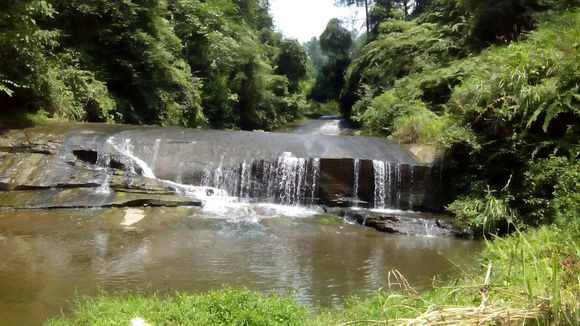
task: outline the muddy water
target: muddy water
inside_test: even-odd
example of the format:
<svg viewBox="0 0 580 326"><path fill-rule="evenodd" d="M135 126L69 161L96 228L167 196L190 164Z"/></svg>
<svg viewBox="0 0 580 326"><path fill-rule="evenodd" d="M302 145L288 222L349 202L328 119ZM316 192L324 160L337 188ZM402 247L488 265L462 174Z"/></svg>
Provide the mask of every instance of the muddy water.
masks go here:
<svg viewBox="0 0 580 326"><path fill-rule="evenodd" d="M71 302L78 295L94 294L99 289L118 291L133 289L150 289L162 292L174 290L188 291L215 289L224 285L243 286L259 291L294 292L300 303L311 307L340 303L343 297L353 295L365 296L387 286L389 269L398 269L417 289L429 288L434 276L443 278L458 273L456 264L464 268L473 267L481 243L447 238L433 238L391 235L354 225L304 209L286 210L274 206L252 207L241 208L242 215L232 215L229 211L217 213L203 212L193 208L126 210L121 209L79 210L0 211L0 320L2 325L35 325L52 316L69 311Z"/></svg>

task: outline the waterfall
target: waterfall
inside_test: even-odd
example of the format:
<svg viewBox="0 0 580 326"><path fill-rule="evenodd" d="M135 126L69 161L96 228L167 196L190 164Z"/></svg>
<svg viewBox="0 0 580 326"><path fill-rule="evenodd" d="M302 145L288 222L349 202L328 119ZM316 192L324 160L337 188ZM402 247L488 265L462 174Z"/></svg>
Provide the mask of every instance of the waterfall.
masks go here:
<svg viewBox="0 0 580 326"><path fill-rule="evenodd" d="M153 172L146 162L139 158L133 154L133 149L131 143L131 139L125 139L122 144L117 144L114 137L109 137L106 142L111 145L114 149L130 160L130 164L136 164L141 170L142 175L145 177L155 179L155 176Z"/></svg>
<svg viewBox="0 0 580 326"><path fill-rule="evenodd" d="M360 160L358 159L354 159L353 162L353 176L352 199L353 207L357 207L358 205L358 195L360 172Z"/></svg>
<svg viewBox="0 0 580 326"><path fill-rule="evenodd" d="M408 203L408 209L412 211L413 209L413 202L414 182L414 166L410 166L409 168L410 174L409 178Z"/></svg>
<svg viewBox="0 0 580 326"><path fill-rule="evenodd" d="M196 193L188 187L201 187L199 193L208 197L223 193L237 202L279 204L288 206L305 205L322 205L337 210L351 206L361 210L369 208L400 210L436 210L440 208L439 181L432 168L417 161L410 153L383 139L359 137L333 137L321 136L314 138L296 135L208 130L179 130L156 128L108 127L90 131L74 131L67 135L58 146L58 164L52 163L51 173L43 173L41 183L57 188L72 180L69 176L78 166L94 168L90 182L95 192L104 193L125 187L153 189L165 185L179 193Z"/></svg>
<svg viewBox="0 0 580 326"><path fill-rule="evenodd" d="M322 203L330 206L342 204L334 199L350 197L351 207L367 207L379 209L409 209L417 207L414 192L423 184L416 184L418 173L413 166L387 161L358 159L328 159L296 157L293 153L285 152L279 156L268 159L258 159L232 160L224 151L215 161L211 161L201 168L197 168L193 161L184 161L176 162L172 171L160 165L158 172L164 177L156 178L152 168L161 153L161 141L156 139L153 146L149 145L149 158L153 162L146 162L135 154L143 151L135 151L134 144L130 138L119 138L109 137L105 144L121 155L129 183L133 173L140 173L143 177L158 179L182 194L200 196L204 198L223 197L242 202L265 202L292 206ZM110 164L110 153L98 158L98 166L106 172L97 193L108 194L111 177ZM346 164L352 164L352 170L345 168L337 173L331 172L330 168ZM337 195L336 189L347 189L348 192Z"/></svg>
<svg viewBox="0 0 580 326"><path fill-rule="evenodd" d="M246 199L250 198L251 192L251 181L252 167L252 163L247 161L244 161L241 166L241 173L240 180L241 178L240 186L240 190L239 197L242 198L246 198Z"/></svg>
<svg viewBox="0 0 580 326"><path fill-rule="evenodd" d="M279 157L271 160L245 161L237 166L229 167L224 166L222 158L217 168L206 167L202 173L201 184L203 186L221 189L233 196L245 199L259 199L271 202L275 202L285 205L296 205L315 201L318 175L320 168L319 160L293 157L290 153L285 153Z"/></svg>
<svg viewBox="0 0 580 326"><path fill-rule="evenodd" d="M424 236L429 237L433 237L432 232L432 231L435 226L427 221L426 220L423 224L424 229L423 234L424 232Z"/></svg>
<svg viewBox="0 0 580 326"><path fill-rule="evenodd" d="M109 183L110 183L112 177L111 173L110 164L110 159L111 161L110 155L102 153L103 152L98 152L96 165L104 170L104 175L102 178L101 183L96 192L99 194L103 194L107 195L111 192Z"/></svg>
<svg viewBox="0 0 580 326"><path fill-rule="evenodd" d="M178 165L176 180L177 183L183 183L182 179L183 167L183 162L180 162Z"/></svg>
<svg viewBox="0 0 580 326"><path fill-rule="evenodd" d="M385 206L386 195L385 192L386 188L385 181L386 177L385 164L381 161L377 161L373 160L374 184L374 208L384 208Z"/></svg>
<svg viewBox="0 0 580 326"><path fill-rule="evenodd" d="M155 143L153 150L153 157L151 161L151 170L155 170L155 169L157 162L159 151L161 139L157 139L156 138Z"/></svg>
<svg viewBox="0 0 580 326"><path fill-rule="evenodd" d="M317 159L313 159L311 163L312 167L311 176L312 180L311 181L311 203L312 201L313 203L316 198L317 182L317 178L319 177L320 173L320 159L316 158Z"/></svg>
<svg viewBox="0 0 580 326"><path fill-rule="evenodd" d="M394 169L394 180L393 178L394 187L395 188L391 187L393 192L393 199L396 200L396 205L398 206L401 200L402 177L401 167L399 164L395 164Z"/></svg>
<svg viewBox="0 0 580 326"><path fill-rule="evenodd" d="M379 161L373 160L374 188L374 207L379 209L386 208L399 208L400 204L401 194L402 178L401 165L396 163Z"/></svg>

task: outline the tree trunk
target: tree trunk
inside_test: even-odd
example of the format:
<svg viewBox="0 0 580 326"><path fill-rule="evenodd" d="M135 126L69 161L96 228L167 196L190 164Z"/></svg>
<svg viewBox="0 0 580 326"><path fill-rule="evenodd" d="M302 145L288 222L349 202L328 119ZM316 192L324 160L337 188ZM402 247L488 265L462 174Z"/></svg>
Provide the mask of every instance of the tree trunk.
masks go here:
<svg viewBox="0 0 580 326"><path fill-rule="evenodd" d="M368 5L368 0L365 0L365 4L366 24L367 40L368 40L370 31L369 12Z"/></svg>

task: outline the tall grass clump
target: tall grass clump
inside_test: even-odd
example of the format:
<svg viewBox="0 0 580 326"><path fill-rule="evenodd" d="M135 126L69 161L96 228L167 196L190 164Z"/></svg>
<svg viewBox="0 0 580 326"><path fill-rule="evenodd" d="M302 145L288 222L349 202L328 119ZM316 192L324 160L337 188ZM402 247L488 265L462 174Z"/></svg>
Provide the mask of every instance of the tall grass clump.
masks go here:
<svg viewBox="0 0 580 326"><path fill-rule="evenodd" d="M390 138L400 143L408 143L435 144L438 140L441 133L445 125L445 121L434 113L426 109L422 109L413 112L409 114L403 115L396 118L393 123L393 131Z"/></svg>
<svg viewBox="0 0 580 326"><path fill-rule="evenodd" d="M494 282L490 292L490 296L495 296L502 301L516 304L525 309L536 309L540 314L537 319L544 324L575 325L580 319L580 302L578 298L580 291L580 245L578 241L580 234L577 221L564 229L555 227L544 227L525 233L518 232L509 238L498 238L489 243L483 253L482 258L494 265Z"/></svg>
<svg viewBox="0 0 580 326"><path fill-rule="evenodd" d="M447 210L455 214L457 218L464 221L469 224L472 229L478 231L477 233L486 232L496 232L499 224L504 223L517 223L517 213L509 206L509 196L499 196L492 190L488 187L483 195L468 196L462 197L456 200L447 207Z"/></svg>

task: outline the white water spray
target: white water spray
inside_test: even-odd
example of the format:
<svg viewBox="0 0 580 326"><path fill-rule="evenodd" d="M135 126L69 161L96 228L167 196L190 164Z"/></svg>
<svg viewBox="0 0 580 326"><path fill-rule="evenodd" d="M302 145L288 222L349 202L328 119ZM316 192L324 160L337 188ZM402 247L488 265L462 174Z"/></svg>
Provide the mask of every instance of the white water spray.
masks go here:
<svg viewBox="0 0 580 326"><path fill-rule="evenodd" d="M357 207L358 205L358 194L359 184L360 164L360 160L358 159L354 159L353 162L353 185L352 196L353 207Z"/></svg>
<svg viewBox="0 0 580 326"><path fill-rule="evenodd" d="M386 208L398 208L399 206L401 195L401 187L402 179L401 166L396 163L379 161L373 160L374 186L374 207L379 209Z"/></svg>
<svg viewBox="0 0 580 326"><path fill-rule="evenodd" d="M134 155L132 150L131 139L125 139L122 145L116 144L114 137L109 137L106 142L111 145L114 149L123 155L128 158L140 168L144 177L155 179L156 178L153 172L146 162Z"/></svg>

